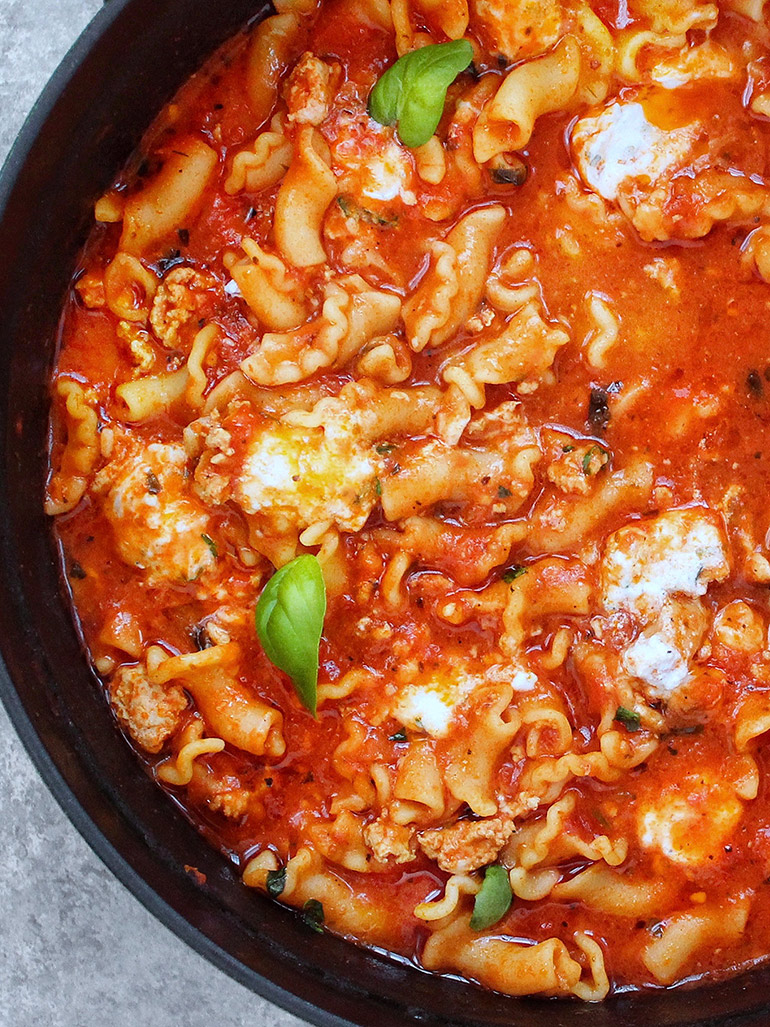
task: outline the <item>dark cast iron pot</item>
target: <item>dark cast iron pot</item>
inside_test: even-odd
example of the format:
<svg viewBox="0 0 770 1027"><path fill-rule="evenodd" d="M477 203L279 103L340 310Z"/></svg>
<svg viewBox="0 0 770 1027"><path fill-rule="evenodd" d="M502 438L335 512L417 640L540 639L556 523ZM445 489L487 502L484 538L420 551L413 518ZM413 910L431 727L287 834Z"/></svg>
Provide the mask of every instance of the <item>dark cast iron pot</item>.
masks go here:
<svg viewBox="0 0 770 1027"><path fill-rule="evenodd" d="M23 743L58 802L94 850L144 905L194 948L246 986L314 1024L338 1027L348 1024L402 1027L411 1021L433 1027L496 1025L538 1027L629 1027L688 1025L735 1027L770 1023L770 968L707 988L615 997L599 1007L564 1002L509 999L450 979L433 976L329 936L312 934L292 912L243 887L230 864L211 848L151 781L119 734L83 655L59 577L56 551L43 507L48 407L46 384L51 365L60 307L91 219L93 202L130 154L157 111L216 46L265 9L258 0L110 0L65 59L33 111L6 164L0 185L0 647L0 692ZM185 872L185 864L199 868L206 883Z"/></svg>

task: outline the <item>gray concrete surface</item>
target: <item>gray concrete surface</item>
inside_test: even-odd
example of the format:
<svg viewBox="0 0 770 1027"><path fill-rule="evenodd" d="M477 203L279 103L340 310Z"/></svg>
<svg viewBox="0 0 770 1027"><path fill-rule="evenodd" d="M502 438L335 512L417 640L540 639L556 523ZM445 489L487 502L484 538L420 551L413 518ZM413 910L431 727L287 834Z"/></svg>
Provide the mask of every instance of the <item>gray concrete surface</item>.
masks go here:
<svg viewBox="0 0 770 1027"><path fill-rule="evenodd" d="M17 739L5 713L0 706L0 1027L162 1027L300 1027L301 1022L248 992L198 956L161 925L111 875L76 832L47 791ZM99 0L0 0L0 165L33 102L62 56L100 5Z"/></svg>

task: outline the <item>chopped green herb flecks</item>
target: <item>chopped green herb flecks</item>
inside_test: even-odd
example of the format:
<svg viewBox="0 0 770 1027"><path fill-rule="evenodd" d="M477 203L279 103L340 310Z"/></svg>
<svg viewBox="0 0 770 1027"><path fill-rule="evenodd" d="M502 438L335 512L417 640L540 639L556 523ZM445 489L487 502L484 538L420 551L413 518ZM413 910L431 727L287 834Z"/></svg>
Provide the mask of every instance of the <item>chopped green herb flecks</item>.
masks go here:
<svg viewBox="0 0 770 1027"><path fill-rule="evenodd" d="M511 490L503 486L499 486L497 492L498 498L509 498L512 494Z"/></svg>
<svg viewBox="0 0 770 1027"><path fill-rule="evenodd" d="M216 544L212 538L207 534L203 533L201 537L211 552L214 559L218 559L218 549Z"/></svg>
<svg viewBox="0 0 770 1027"><path fill-rule="evenodd" d="M474 906L470 922L471 930L482 931L496 924L507 913L512 901L512 892L508 873L506 869L498 864L487 867L481 889L475 897Z"/></svg>
<svg viewBox="0 0 770 1027"><path fill-rule="evenodd" d="M614 720L623 724L628 731L633 733L639 730L641 725L641 719L638 713L625 707L621 706L617 709Z"/></svg>
<svg viewBox="0 0 770 1027"><path fill-rule="evenodd" d="M390 216L372 211L359 205L351 196L344 194L337 197L337 203L345 216L360 221L380 227L389 228L394 227L399 223L396 215Z"/></svg>
<svg viewBox="0 0 770 1027"><path fill-rule="evenodd" d="M390 736L389 735L389 740L397 742L407 742L407 735L405 730L402 729Z"/></svg>
<svg viewBox="0 0 770 1027"><path fill-rule="evenodd" d="M582 470L584 475L589 476L597 472L603 468L608 461L609 457L606 451L597 445L593 445L585 453L582 460Z"/></svg>
<svg viewBox="0 0 770 1027"><path fill-rule="evenodd" d="M511 583L526 573L526 567L520 565L511 567L505 570L502 575L502 580L506 583Z"/></svg>

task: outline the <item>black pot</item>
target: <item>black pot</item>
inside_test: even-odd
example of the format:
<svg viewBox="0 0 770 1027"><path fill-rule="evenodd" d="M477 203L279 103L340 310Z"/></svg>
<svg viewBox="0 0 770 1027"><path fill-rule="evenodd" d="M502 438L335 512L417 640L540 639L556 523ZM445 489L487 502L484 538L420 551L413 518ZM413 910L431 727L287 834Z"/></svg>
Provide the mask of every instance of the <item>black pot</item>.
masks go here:
<svg viewBox="0 0 770 1027"><path fill-rule="evenodd" d="M111 0L65 59L33 111L10 156L0 183L0 428L2 435L0 470L0 645L7 672L0 666L0 693L26 748L58 802L94 850L144 905L203 955L256 992L316 1024L400 1027L411 1021L429 1025L525 1025L533 1027L637 1027L696 1024L729 1027L770 1023L770 968L706 988L614 997L599 1007L552 1001L511 999L421 971L405 961L393 961L332 937L313 934L288 910L243 887L229 863L211 848L153 783L116 730L110 712L84 658L58 571L57 553L43 506L48 408L47 387L59 313L79 249L91 223L93 202L125 161L156 112L213 49L263 8L248 0ZM194 866L206 877L203 884L183 866Z"/></svg>

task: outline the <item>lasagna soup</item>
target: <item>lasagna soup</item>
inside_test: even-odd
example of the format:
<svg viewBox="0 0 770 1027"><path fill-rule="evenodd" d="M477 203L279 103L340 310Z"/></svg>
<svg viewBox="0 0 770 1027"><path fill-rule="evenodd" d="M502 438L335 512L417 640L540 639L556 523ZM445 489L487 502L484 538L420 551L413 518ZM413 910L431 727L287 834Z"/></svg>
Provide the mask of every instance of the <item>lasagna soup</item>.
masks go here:
<svg viewBox="0 0 770 1027"><path fill-rule="evenodd" d="M135 156L95 205L95 221L64 309L53 387L49 500L79 627L118 723L157 782L237 867L245 884L295 908L307 924L500 992L600 1000L613 990L659 988L736 973L770 954L770 497L770 35L762 0L276 0L275 11L224 46L160 113Z"/></svg>

